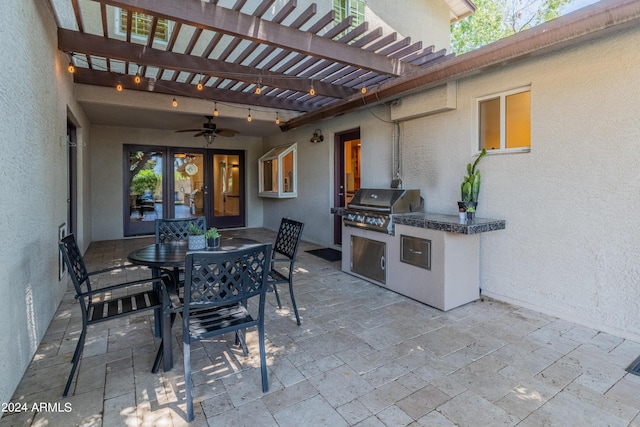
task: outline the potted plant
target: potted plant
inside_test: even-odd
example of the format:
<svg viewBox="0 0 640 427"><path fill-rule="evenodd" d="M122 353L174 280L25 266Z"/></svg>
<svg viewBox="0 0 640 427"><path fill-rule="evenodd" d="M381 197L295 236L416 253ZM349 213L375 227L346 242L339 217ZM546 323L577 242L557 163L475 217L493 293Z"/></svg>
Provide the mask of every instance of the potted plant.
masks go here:
<svg viewBox="0 0 640 427"><path fill-rule="evenodd" d="M188 250L197 250L206 248L206 243L205 232L195 224L190 224L187 229L188 233Z"/></svg>
<svg viewBox="0 0 640 427"><path fill-rule="evenodd" d="M220 246L220 235L216 227L210 227L205 234L207 242L207 246L210 248L216 248Z"/></svg>
<svg viewBox="0 0 640 427"><path fill-rule="evenodd" d="M459 211L472 212L475 213L475 210L477 206L478 197L481 179L480 170L476 168L479 162L486 154L486 149L483 150L473 164L469 163L467 166L467 175L464 179L461 185L461 201L458 201ZM471 207L473 210L469 211Z"/></svg>

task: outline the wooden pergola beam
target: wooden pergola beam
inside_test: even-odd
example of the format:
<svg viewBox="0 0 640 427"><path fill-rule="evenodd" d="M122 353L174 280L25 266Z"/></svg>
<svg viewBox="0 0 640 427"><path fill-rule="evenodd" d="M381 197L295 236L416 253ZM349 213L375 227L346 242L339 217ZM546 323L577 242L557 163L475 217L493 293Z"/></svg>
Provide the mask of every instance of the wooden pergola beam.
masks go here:
<svg viewBox="0 0 640 427"><path fill-rule="evenodd" d="M308 92L310 85L308 79L299 79L281 74L223 61L213 60L209 58L154 49L142 44L129 43L122 41L70 30L58 29L58 46L60 50L113 59L166 69L171 69L205 75L231 79L251 83L256 83L259 76L263 85L287 89L302 92ZM342 99L352 95L355 91L339 86L319 81L314 81L314 88L319 95Z"/></svg>

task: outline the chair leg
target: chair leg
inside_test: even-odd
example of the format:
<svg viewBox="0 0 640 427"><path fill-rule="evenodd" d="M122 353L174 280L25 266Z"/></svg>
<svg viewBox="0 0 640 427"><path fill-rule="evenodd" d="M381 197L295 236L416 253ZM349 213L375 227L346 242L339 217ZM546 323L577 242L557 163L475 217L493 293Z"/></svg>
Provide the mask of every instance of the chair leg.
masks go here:
<svg viewBox="0 0 640 427"><path fill-rule="evenodd" d="M278 292L277 287L278 286L274 283L271 284L277 301L278 307L280 309L282 309L282 307Z"/></svg>
<svg viewBox="0 0 640 427"><path fill-rule="evenodd" d="M184 361L185 389L185 393L187 408L187 421L191 423L194 419L194 413L192 395L191 375L190 358L190 346L189 339L188 337L183 341Z"/></svg>
<svg viewBox="0 0 640 427"><path fill-rule="evenodd" d="M259 343L260 358L262 381L262 385L263 393L268 392L269 388L267 372L266 356L265 352L265 348L264 325L258 325Z"/></svg>
<svg viewBox="0 0 640 427"><path fill-rule="evenodd" d="M83 326L83 329L80 336L75 350L72 359L72 367L66 383L65 388L63 392L63 397L67 396L75 373L78 366L81 355L83 350L86 334L86 327Z"/></svg>
<svg viewBox="0 0 640 427"><path fill-rule="evenodd" d="M297 307L294 296L293 287L293 282L291 278L289 281L289 288L291 300L294 312L296 319L298 327L299 325L300 327L301 323Z"/></svg>
<svg viewBox="0 0 640 427"><path fill-rule="evenodd" d="M248 354L248 348L245 341L242 331L238 330L236 332L236 345L240 345L243 351L245 358Z"/></svg>

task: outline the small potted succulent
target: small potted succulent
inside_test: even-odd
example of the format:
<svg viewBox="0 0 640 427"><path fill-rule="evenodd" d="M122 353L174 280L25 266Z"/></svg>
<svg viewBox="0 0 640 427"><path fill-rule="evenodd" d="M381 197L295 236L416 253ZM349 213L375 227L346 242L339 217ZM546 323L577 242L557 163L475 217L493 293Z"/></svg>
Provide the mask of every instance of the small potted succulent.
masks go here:
<svg viewBox="0 0 640 427"><path fill-rule="evenodd" d="M197 250L206 248L206 243L205 232L195 224L190 224L187 230L188 232L188 250Z"/></svg>
<svg viewBox="0 0 640 427"><path fill-rule="evenodd" d="M473 206L467 206L466 209L466 218L472 220L475 218L475 207Z"/></svg>
<svg viewBox="0 0 640 427"><path fill-rule="evenodd" d="M207 242L207 247L212 248L218 248L220 245L220 235L217 229L218 228L213 227L209 228L205 234Z"/></svg>

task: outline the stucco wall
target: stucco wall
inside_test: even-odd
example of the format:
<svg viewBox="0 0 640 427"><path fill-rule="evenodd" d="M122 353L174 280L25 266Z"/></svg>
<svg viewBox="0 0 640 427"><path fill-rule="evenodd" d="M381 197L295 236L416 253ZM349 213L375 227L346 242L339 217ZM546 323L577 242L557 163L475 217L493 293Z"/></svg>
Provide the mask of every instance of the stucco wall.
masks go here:
<svg viewBox="0 0 640 427"><path fill-rule="evenodd" d="M303 237L305 240L328 246L333 245L333 215L329 212L333 206L334 164L334 133L360 128L362 146L361 151L362 168L361 173L362 186L377 187L388 187L393 176L392 170L393 126L389 121L389 109L383 105L367 111L363 111L321 122L284 133L266 139L265 153L271 147L294 142L298 143L297 157L298 161L298 197L294 199L264 199L264 227L276 230L282 217L288 217L306 223ZM309 142L315 128L321 129L325 141L315 144Z"/></svg>
<svg viewBox="0 0 640 427"><path fill-rule="evenodd" d="M403 175L407 187L420 188L427 199L427 209L432 212L455 213L465 164L473 159L473 98L525 85L531 84L531 153L488 155L480 164L483 179L477 216L507 219L507 230L483 234L481 240L481 286L484 294L551 314L625 337L640 339L640 231L634 211L640 196L639 166L640 162L640 100L636 94L640 83L640 54L636 48L640 31L634 30L610 37L458 82L457 110L408 121L403 124Z"/></svg>
<svg viewBox="0 0 640 427"><path fill-rule="evenodd" d="M170 131L92 125L91 130L91 166L90 170L92 186L91 196L92 216L92 240L107 240L123 238L123 203L122 160L124 144L134 144L202 148L205 139L198 139L196 144L191 134L184 133L180 134ZM257 196L257 159L262 153L262 139L238 135L233 138L216 138L215 148L235 150L245 150L246 173L245 177L247 200L247 227L262 227L262 202Z"/></svg>
<svg viewBox="0 0 640 427"><path fill-rule="evenodd" d="M47 328L68 284L68 276L62 281L58 281L58 226L67 220L67 148L65 144L67 109L77 111L77 106L73 103L71 78L66 71L67 58L57 50L56 27L46 2L34 1L8 0L0 3L0 50L4 57L0 64L0 129L0 155L2 163L0 170L0 184L3 189L0 229L3 241L0 247L0 291L3 308L0 312L0 347L4 349L0 364L0 402L8 402L21 378ZM78 123L83 124L82 114L77 112Z"/></svg>

